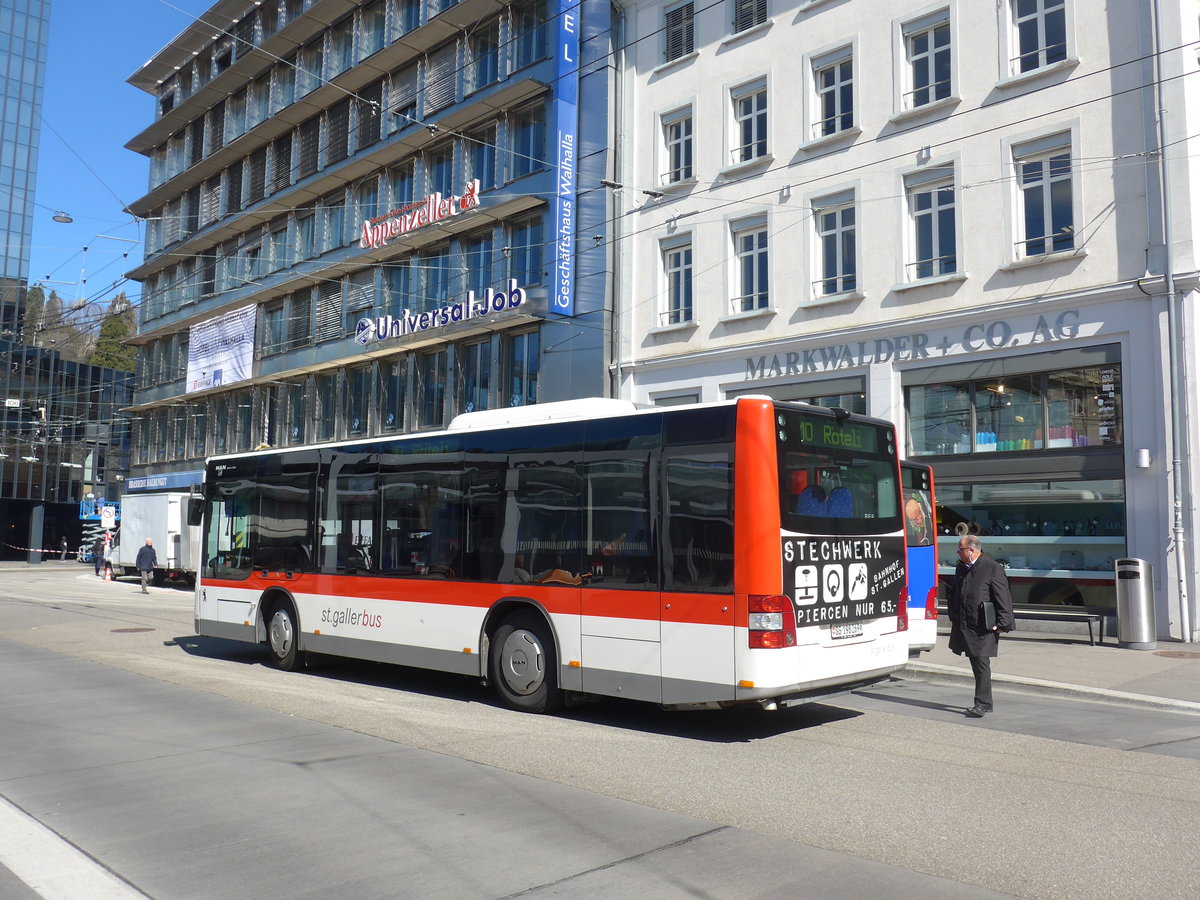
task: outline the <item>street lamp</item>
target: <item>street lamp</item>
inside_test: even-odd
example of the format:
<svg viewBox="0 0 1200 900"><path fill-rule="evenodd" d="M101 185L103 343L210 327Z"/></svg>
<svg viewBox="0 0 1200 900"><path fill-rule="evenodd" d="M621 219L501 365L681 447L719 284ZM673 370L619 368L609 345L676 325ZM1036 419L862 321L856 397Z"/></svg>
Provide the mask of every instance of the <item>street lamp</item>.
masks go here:
<svg viewBox="0 0 1200 900"><path fill-rule="evenodd" d="M52 218L52 220L59 223L68 224L73 223L73 218L67 213L63 211L56 211Z"/></svg>

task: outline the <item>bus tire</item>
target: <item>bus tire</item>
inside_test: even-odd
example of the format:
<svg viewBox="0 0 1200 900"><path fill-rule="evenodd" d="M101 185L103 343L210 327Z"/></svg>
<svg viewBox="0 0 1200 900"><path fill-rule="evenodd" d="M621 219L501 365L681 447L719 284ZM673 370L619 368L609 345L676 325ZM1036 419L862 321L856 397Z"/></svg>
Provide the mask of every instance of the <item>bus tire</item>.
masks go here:
<svg viewBox="0 0 1200 900"><path fill-rule="evenodd" d="M515 710L536 713L552 712L562 707L562 696L559 690L556 653L548 625L540 615L524 609L508 616L496 631L490 643L489 666L490 677L503 704Z"/></svg>
<svg viewBox="0 0 1200 900"><path fill-rule="evenodd" d="M293 603L288 598L281 598L272 605L270 617L267 624L267 640L269 651L269 659L272 666L284 671L294 671L303 667L303 654L298 650L299 636L298 620Z"/></svg>

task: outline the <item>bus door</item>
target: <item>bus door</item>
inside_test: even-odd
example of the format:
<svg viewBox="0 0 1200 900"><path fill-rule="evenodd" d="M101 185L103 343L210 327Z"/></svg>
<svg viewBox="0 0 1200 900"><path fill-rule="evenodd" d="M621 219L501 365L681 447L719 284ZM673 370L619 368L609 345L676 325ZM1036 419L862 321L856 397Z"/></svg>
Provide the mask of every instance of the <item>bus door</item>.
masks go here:
<svg viewBox="0 0 1200 900"><path fill-rule="evenodd" d="M663 704L694 703L701 692L708 700L732 700L735 696L735 644L733 580L733 472L732 447L703 446L673 447L664 452L662 464L663 553L662 642Z"/></svg>
<svg viewBox="0 0 1200 900"><path fill-rule="evenodd" d="M659 574L653 527L657 496L650 453L643 451L590 454L580 468L583 494L581 619L580 624L584 690L661 703Z"/></svg>

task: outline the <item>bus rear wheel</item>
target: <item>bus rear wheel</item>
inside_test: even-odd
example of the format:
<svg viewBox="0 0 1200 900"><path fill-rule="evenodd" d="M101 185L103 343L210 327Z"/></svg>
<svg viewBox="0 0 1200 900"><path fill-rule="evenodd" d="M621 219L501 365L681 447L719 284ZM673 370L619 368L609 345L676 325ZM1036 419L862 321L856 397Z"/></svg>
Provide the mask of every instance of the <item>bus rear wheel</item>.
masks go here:
<svg viewBox="0 0 1200 900"><path fill-rule="evenodd" d="M522 611L507 617L495 633L490 643L489 666L491 679L503 704L515 710L536 713L552 712L562 707L562 695L558 688L557 660L548 625L535 613Z"/></svg>
<svg viewBox="0 0 1200 900"><path fill-rule="evenodd" d="M282 599L274 604L267 628L268 647L270 651L269 658L272 666L285 671L293 671L303 667L303 657L298 648L299 637L298 620L293 603L287 599Z"/></svg>

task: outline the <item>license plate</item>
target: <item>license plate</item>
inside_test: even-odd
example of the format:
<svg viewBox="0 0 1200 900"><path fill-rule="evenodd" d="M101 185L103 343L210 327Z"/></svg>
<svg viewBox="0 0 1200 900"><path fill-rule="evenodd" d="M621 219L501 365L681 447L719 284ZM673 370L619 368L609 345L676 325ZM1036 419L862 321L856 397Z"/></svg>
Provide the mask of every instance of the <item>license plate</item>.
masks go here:
<svg viewBox="0 0 1200 900"><path fill-rule="evenodd" d="M863 632L863 623L851 623L849 624L835 624L831 626L831 638L835 640L862 636Z"/></svg>

